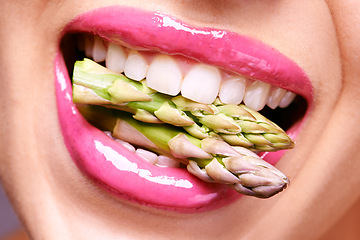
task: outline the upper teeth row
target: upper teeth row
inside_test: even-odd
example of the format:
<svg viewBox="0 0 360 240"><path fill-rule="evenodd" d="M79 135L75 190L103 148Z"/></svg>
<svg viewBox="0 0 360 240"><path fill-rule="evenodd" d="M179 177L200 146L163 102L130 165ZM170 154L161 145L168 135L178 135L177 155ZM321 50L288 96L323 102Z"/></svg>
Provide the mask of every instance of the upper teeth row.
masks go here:
<svg viewBox="0 0 360 240"><path fill-rule="evenodd" d="M249 80L239 75L226 73L216 67L196 62L192 60L158 53L152 53L134 50L110 43L106 43L98 37L91 37L87 36L85 39L85 55L99 62L105 61L106 67L112 71L120 73L124 72L127 77L139 81L145 78L149 87L159 92L174 96L180 93L185 97L194 101L206 104L211 104L218 96L223 103L230 104L239 104L243 101L245 105L257 111L262 109L266 105L273 109L277 107L286 107L291 103L295 96L295 94L286 90L276 87L260 81Z"/></svg>

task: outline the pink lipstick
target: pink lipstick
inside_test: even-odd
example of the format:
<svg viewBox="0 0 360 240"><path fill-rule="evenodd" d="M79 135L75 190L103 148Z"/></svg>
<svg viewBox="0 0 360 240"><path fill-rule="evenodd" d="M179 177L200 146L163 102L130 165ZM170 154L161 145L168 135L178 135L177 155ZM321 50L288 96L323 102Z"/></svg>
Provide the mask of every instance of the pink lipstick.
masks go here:
<svg viewBox="0 0 360 240"><path fill-rule="evenodd" d="M201 62L217 66L294 92L304 97L310 106L312 99L312 88L309 80L300 67L295 63L277 51L256 40L223 30L192 27L166 15L148 12L130 8L116 7L109 7L86 13L73 20L65 29L63 33L76 32L91 33L97 35L110 42L138 49L144 49L169 54L183 55ZM231 203L239 197L238 193L223 185L206 183L189 174L185 169L163 168L151 165L145 162L136 155L110 139L105 134L88 123L78 111L72 101L72 94L71 83L61 52L55 59L56 90L59 118L65 143L73 159L77 165L85 174L105 188L110 190L121 198L148 206L181 212L195 212L215 209ZM279 154L270 153L265 157L272 158L271 163L276 163L280 158ZM293 127L289 132L295 137L300 127Z"/></svg>

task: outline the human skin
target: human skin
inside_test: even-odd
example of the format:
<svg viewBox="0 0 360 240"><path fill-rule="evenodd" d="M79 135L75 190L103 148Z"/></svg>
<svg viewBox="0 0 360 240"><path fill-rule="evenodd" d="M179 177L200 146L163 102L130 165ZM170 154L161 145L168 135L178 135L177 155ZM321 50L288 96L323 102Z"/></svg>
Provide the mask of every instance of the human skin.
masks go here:
<svg viewBox="0 0 360 240"><path fill-rule="evenodd" d="M356 147L360 141L357 126L360 114L357 110L360 105L359 96L360 87L357 81L360 51L356 41L354 18L350 18L344 11L356 16L356 1L343 1L339 3L316 1L198 1L137 1L4 1L0 3L0 63L2 67L0 74L2 94L0 100L2 112L0 177L18 214L33 239L167 239L171 238L190 239L315 239L321 236L340 218L359 196L357 184L360 180L360 175L353 172L360 167ZM54 60L58 47L58 40L64 27L81 13L98 8L113 5L131 6L146 10L158 11L175 17L194 26L224 29L257 39L281 52L300 66L312 81L314 104L296 140L296 147L284 155L276 166L291 178L291 186L275 197L265 200L243 197L226 207L201 213L185 214L159 210L127 202L110 195L82 174L71 159L63 140L57 113L54 79Z"/></svg>

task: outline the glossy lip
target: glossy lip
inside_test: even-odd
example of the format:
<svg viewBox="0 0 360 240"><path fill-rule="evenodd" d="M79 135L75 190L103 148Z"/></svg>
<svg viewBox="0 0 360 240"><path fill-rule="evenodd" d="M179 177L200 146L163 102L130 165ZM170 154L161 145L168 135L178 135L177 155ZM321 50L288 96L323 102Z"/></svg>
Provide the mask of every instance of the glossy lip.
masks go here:
<svg viewBox="0 0 360 240"><path fill-rule="evenodd" d="M111 42L135 48L154 50L168 54L180 54L208 64L218 66L231 71L287 89L305 97L310 105L312 101L312 89L310 81L302 70L293 62L277 51L256 40L223 30L193 27L182 23L171 17L158 13L147 12L136 9L113 6L92 11L79 16L65 28L64 33L75 32L86 32L98 35ZM157 208L181 212L196 212L210 210L227 205L238 199L240 195L228 187L223 185L206 183L189 174L185 169L163 168L151 165L112 140L99 130L90 125L79 113L72 101L71 84L69 77L62 55L59 50L55 62L56 86L57 103L60 123L64 140L70 154L79 168L92 179L122 198L130 201ZM282 153L270 153L265 156L274 164L279 160ZM296 126L288 131L292 138L296 136L300 128Z"/></svg>

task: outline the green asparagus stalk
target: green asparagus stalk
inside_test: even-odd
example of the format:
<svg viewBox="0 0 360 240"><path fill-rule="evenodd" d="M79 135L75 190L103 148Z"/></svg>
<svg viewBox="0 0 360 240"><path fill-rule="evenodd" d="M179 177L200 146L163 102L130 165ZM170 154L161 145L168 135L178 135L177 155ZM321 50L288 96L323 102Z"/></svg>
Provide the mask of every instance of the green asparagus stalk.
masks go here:
<svg viewBox="0 0 360 240"><path fill-rule="evenodd" d="M226 105L217 100L212 104L208 105L199 103L186 99L181 96L173 97L160 93L154 91L148 88L145 81L138 82L127 78L123 75L115 73L88 59L83 60L75 63L73 78L73 98L75 103L82 104L102 105L108 107L132 113L134 118L140 121L151 123L166 123L184 128L189 134L196 138L203 139L210 137L223 140L231 145L244 147L256 151L276 151L282 149L292 148L294 143L281 128L255 111L252 110L243 105Z"/></svg>
<svg viewBox="0 0 360 240"><path fill-rule="evenodd" d="M173 126L168 126L161 124L146 123L136 120L127 113L104 108L97 106L87 106L78 108L88 120L97 126L101 126L102 130L111 130L114 137L148 149L155 152L173 157L187 164L187 170L204 181L221 183L228 185L240 193L261 198L267 198L283 190L290 183L286 176L274 167L263 160L250 150L243 148L234 148L224 141L213 138L209 138L199 139L189 134L181 128Z"/></svg>

